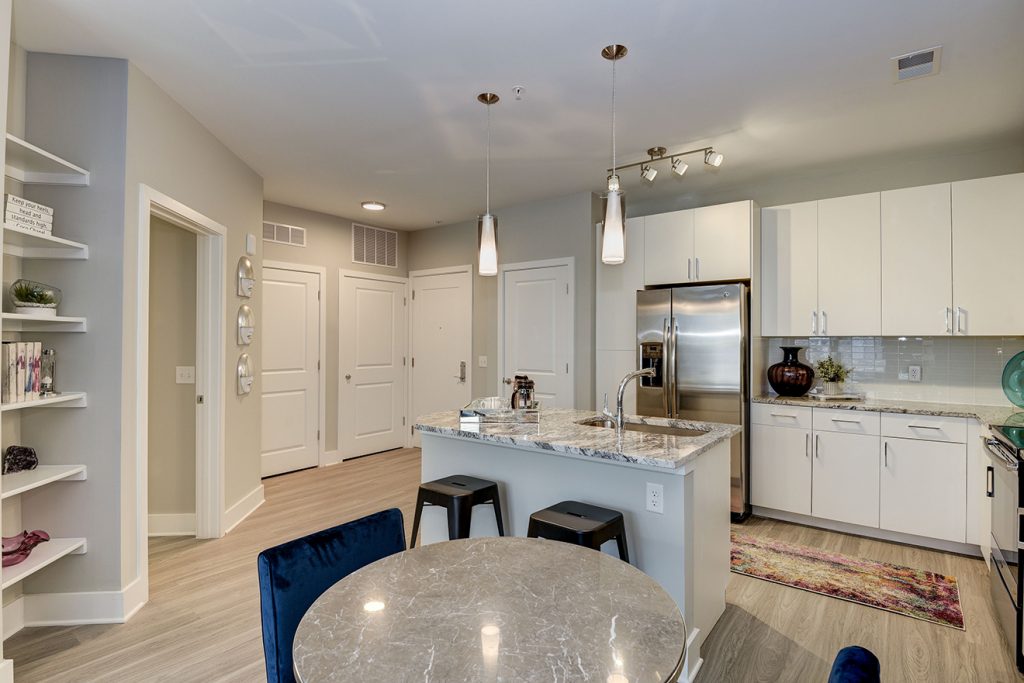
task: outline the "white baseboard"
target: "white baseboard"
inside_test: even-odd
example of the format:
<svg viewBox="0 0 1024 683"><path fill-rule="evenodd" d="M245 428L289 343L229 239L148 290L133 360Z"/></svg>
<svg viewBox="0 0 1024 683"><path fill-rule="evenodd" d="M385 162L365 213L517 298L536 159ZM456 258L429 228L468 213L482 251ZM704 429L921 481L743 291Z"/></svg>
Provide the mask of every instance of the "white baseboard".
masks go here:
<svg viewBox="0 0 1024 683"><path fill-rule="evenodd" d="M152 537L159 536L196 536L196 514L192 513L182 514L148 514L148 536Z"/></svg>
<svg viewBox="0 0 1024 683"><path fill-rule="evenodd" d="M247 517L255 511L264 501L264 486L260 484L248 494L225 511L223 519L224 533L228 533L232 530Z"/></svg>
<svg viewBox="0 0 1024 683"><path fill-rule="evenodd" d="M0 683L13 683L14 681L13 660L5 659L0 660Z"/></svg>
<svg viewBox="0 0 1024 683"><path fill-rule="evenodd" d="M752 506L752 514L762 517L800 524L813 527L886 541L972 556L982 557L981 549L977 545L930 538L830 520L772 509Z"/></svg>
<svg viewBox="0 0 1024 683"><path fill-rule="evenodd" d="M5 640L23 627L124 623L142 607L148 598L148 588L141 579L136 579L123 590L117 591L30 594L24 595L2 609L3 636ZM3 683L2 672L0 668L0 683Z"/></svg>
<svg viewBox="0 0 1024 683"><path fill-rule="evenodd" d="M342 462L343 460L340 450L332 450L330 451L325 451L321 454L320 461L320 467L334 465Z"/></svg>

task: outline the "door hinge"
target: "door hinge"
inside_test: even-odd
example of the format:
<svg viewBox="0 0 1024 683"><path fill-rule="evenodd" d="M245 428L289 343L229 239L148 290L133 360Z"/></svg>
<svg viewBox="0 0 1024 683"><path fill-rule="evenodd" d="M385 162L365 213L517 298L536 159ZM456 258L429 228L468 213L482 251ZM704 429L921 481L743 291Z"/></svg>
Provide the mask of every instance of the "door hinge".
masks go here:
<svg viewBox="0 0 1024 683"><path fill-rule="evenodd" d="M570 364L566 363L566 371L567 375L569 371L569 365Z"/></svg>
<svg viewBox="0 0 1024 683"><path fill-rule="evenodd" d="M321 291L319 290L318 289L317 294L318 302L321 298Z"/></svg>
<svg viewBox="0 0 1024 683"><path fill-rule="evenodd" d="M413 435L414 435L414 427L412 426L410 426L410 434Z"/></svg>
<svg viewBox="0 0 1024 683"><path fill-rule="evenodd" d="M566 283L566 293L568 296L569 292L569 285L570 284Z"/></svg>
<svg viewBox="0 0 1024 683"><path fill-rule="evenodd" d="M407 304L407 302L406 297L403 297L403 306L406 306Z"/></svg>
<svg viewBox="0 0 1024 683"><path fill-rule="evenodd" d="M319 360L317 362L317 370L319 371L321 368L321 364Z"/></svg>
<svg viewBox="0 0 1024 683"><path fill-rule="evenodd" d="M317 433L317 439L319 442L320 436L320 431L318 428Z"/></svg>
<svg viewBox="0 0 1024 683"><path fill-rule="evenodd" d="M406 418L407 417L403 416L402 421L403 426L407 425L406 424Z"/></svg>
<svg viewBox="0 0 1024 683"><path fill-rule="evenodd" d="M204 395L201 395L201 394L196 396L196 401L197 405L204 405L205 403L205 399Z"/></svg>
<svg viewBox="0 0 1024 683"><path fill-rule="evenodd" d="M413 356L411 359L411 367L415 368L415 359Z"/></svg>
<svg viewBox="0 0 1024 683"><path fill-rule="evenodd" d="M404 355L403 357L403 366L406 366L407 362L407 359Z"/></svg>
<svg viewBox="0 0 1024 683"><path fill-rule="evenodd" d="M415 300L415 297L416 293L414 289L411 293L412 299Z"/></svg>

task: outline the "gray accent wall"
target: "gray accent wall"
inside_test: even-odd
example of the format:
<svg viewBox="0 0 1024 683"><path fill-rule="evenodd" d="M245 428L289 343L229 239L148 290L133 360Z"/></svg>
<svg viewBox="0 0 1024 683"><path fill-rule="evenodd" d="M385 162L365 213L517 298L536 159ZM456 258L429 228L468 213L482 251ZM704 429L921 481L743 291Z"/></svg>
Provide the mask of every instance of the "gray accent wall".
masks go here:
<svg viewBox="0 0 1024 683"><path fill-rule="evenodd" d="M326 271L326 282L322 283L322 296L326 297L325 408L325 445L327 452L338 449L339 298L339 269L346 269L402 277L408 276L409 248L409 232L398 231L398 255L397 268L352 263L352 222L373 226L373 220L354 220L272 202L263 202L263 217L265 221L306 228L306 247L300 247L263 241L263 258L268 260L324 267Z"/></svg>
<svg viewBox="0 0 1024 683"><path fill-rule="evenodd" d="M555 198L494 209L498 222L498 264L516 263L557 258L573 257L575 261L575 369L575 404L577 408L593 408L595 273L595 238L594 223L599 220L600 202L592 193L584 192ZM473 395L478 397L503 394L498 384L498 321L497 278L475 275L473 310ZM468 264L477 265L477 224L475 220L411 232L409 236L409 271ZM488 356L488 368L477 368L476 364L480 355Z"/></svg>

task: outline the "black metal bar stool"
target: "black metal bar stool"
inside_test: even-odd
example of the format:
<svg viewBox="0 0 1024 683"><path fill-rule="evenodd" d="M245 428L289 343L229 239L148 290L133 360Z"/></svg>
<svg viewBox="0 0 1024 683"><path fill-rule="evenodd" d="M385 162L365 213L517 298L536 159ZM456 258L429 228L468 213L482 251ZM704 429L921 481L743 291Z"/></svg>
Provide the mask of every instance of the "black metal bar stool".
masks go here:
<svg viewBox="0 0 1024 683"><path fill-rule="evenodd" d="M599 550L604 542L615 539L617 543L620 559L629 562L623 515L617 511L576 501L563 501L530 515L527 537L562 541Z"/></svg>
<svg viewBox="0 0 1024 683"><path fill-rule="evenodd" d="M464 475L455 475L421 484L418 491L410 548L415 546L423 508L426 504L446 507L450 540L470 538L470 533L472 506L491 502L494 508L496 523L499 536L505 536L504 531L499 490L495 482Z"/></svg>

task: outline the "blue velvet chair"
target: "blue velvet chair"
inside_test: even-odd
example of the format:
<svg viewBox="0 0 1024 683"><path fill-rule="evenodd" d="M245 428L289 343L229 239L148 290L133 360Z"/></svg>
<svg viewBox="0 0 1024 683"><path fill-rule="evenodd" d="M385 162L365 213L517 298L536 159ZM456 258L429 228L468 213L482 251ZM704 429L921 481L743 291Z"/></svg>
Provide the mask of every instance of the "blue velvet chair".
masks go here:
<svg viewBox="0 0 1024 683"><path fill-rule="evenodd" d="M263 639L268 683L294 683L292 648L294 638L299 622L313 602L335 583L363 566L406 549L403 518L400 510L394 508L380 512L267 549L259 554L258 561Z"/></svg>
<svg viewBox="0 0 1024 683"><path fill-rule="evenodd" d="M849 646L839 651L833 664L828 683L880 683L880 662L872 652L860 646Z"/></svg>

